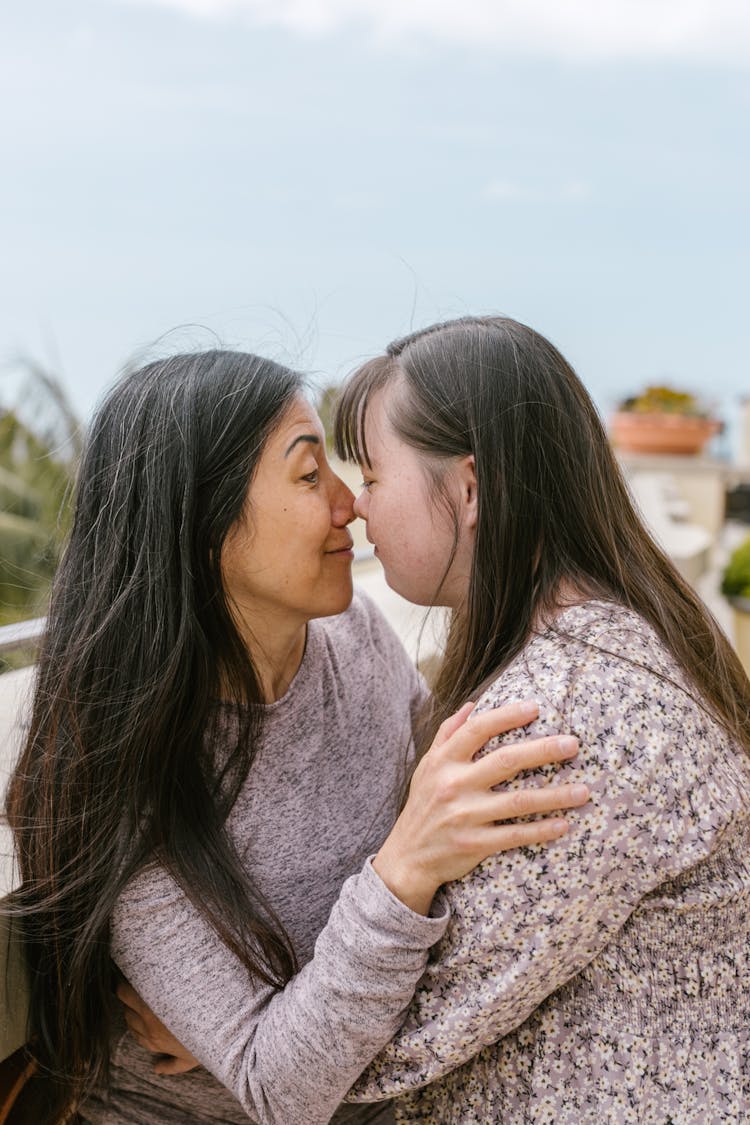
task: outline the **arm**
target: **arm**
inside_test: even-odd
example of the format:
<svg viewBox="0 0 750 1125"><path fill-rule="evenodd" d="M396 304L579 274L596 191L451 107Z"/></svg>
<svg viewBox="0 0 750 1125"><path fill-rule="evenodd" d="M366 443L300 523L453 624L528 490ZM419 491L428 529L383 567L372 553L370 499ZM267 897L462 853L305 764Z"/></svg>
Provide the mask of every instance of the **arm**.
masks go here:
<svg viewBox="0 0 750 1125"><path fill-rule="evenodd" d="M569 835L551 847L491 857L465 879L440 894L451 909L451 921L419 987L401 1030L357 1082L350 1100L370 1100L397 1095L435 1081L521 1025L543 1000L587 965L613 939L642 898L653 888L708 856L748 789L723 742L725 737L684 692L621 660L604 665L580 649L551 663L547 680L554 702L545 712L545 721L577 732L582 746L576 764L559 771L566 775L580 771L591 787L591 802L572 823ZM579 661L590 661L578 675Z"/></svg>
<svg viewBox="0 0 750 1125"><path fill-rule="evenodd" d="M314 958L280 991L256 981L226 949L167 873L158 868L142 873L113 919L113 954L120 970L182 1044L229 1089L254 1121L279 1123L326 1122L365 1063L397 1027L426 961L427 948L444 931L446 916L427 918L412 913L391 895L369 865L360 875L348 880L316 945Z"/></svg>
<svg viewBox="0 0 750 1125"><path fill-rule="evenodd" d="M518 794L491 793L491 787L526 765L571 756L571 747L560 747L557 739L529 743L519 752L511 748L473 762L474 753L498 727L498 717L487 714L454 729L444 728L434 750L421 763L410 798L397 826L375 862L382 865L382 879L370 865L347 882L316 945L314 958L279 992L254 981L221 943L164 870L154 866L134 880L113 919L113 953L119 967L136 991L185 1048L231 1090L249 1114L264 1122L327 1121L360 1070L397 1029L426 962L428 948L442 935L448 916L424 917L437 884L457 871L463 873L490 849L557 836L564 825L557 821L498 826L493 822L522 813L581 803L586 794L529 792L518 805ZM511 707L502 719L502 730L519 717ZM458 818L460 839L456 839L457 808L466 805L466 815ZM398 898L385 883L394 884Z"/></svg>

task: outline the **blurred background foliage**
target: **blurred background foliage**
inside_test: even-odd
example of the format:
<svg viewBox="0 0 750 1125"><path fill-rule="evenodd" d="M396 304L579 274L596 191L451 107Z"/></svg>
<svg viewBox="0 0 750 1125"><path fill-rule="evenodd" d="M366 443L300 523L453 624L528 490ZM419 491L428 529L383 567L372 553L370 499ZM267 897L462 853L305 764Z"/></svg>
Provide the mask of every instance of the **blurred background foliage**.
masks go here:
<svg viewBox="0 0 750 1125"><path fill-rule="evenodd" d="M341 386L334 384L328 384L318 389L316 395L315 406L323 424L326 436L326 440L329 456L333 451L333 425L337 401L341 391Z"/></svg>
<svg viewBox="0 0 750 1125"><path fill-rule="evenodd" d="M82 426L71 405L63 382L58 376L34 361L24 360L14 366L22 375L21 390L14 405L0 405L0 626L45 614L50 584L70 522L72 485L81 450Z"/></svg>

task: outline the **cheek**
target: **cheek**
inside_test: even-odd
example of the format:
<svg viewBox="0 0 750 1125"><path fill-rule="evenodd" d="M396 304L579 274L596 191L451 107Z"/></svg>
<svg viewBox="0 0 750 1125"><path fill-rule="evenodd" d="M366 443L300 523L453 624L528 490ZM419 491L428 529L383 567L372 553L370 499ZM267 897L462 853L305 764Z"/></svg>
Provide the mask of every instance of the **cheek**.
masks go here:
<svg viewBox="0 0 750 1125"><path fill-rule="evenodd" d="M400 504L379 506L373 505L368 523L372 535L378 545L389 553L394 563L400 561L405 562L420 554L424 541L423 530L417 514Z"/></svg>

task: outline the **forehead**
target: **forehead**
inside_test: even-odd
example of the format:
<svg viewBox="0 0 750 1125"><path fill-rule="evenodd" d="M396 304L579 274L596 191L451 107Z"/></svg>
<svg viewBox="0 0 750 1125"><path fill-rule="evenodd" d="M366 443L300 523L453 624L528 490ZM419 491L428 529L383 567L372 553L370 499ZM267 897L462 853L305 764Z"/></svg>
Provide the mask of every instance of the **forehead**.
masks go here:
<svg viewBox="0 0 750 1125"><path fill-rule="evenodd" d="M313 406L305 399L300 397L295 399L280 420L277 426L269 437L267 444L267 451L273 455L279 455L284 456L291 443L302 435L315 435L322 444L325 439L323 427L319 417Z"/></svg>
<svg viewBox="0 0 750 1125"><path fill-rule="evenodd" d="M364 418L364 433L366 448L362 453L366 452L369 463L374 464L388 451L404 445L396 433L390 420L390 413L393 395L390 387L384 387L375 392L368 402Z"/></svg>

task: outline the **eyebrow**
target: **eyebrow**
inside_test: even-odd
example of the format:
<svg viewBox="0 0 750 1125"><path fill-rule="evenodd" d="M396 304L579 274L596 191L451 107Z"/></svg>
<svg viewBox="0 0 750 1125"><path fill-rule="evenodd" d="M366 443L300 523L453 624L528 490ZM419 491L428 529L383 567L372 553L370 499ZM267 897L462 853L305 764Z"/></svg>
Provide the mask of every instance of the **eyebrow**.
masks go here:
<svg viewBox="0 0 750 1125"><path fill-rule="evenodd" d="M305 442L315 445L320 445L320 438L314 434L304 434L297 436L287 449L284 455L285 459L289 455L298 443Z"/></svg>

